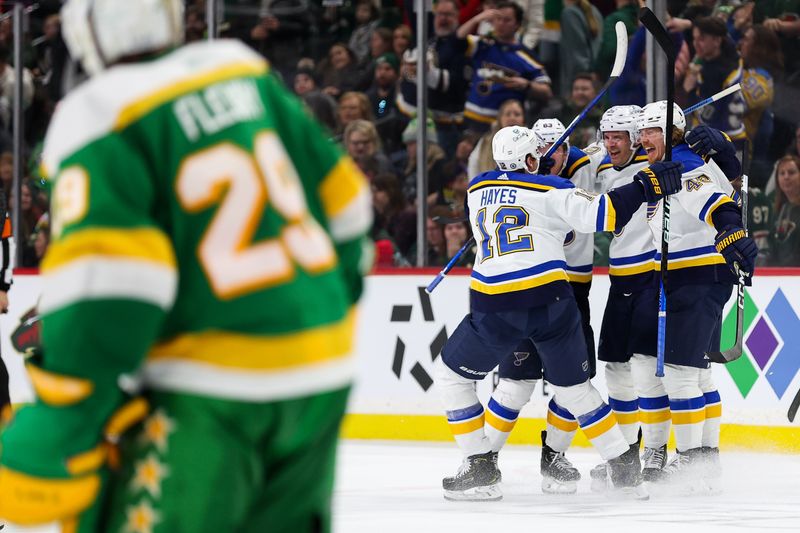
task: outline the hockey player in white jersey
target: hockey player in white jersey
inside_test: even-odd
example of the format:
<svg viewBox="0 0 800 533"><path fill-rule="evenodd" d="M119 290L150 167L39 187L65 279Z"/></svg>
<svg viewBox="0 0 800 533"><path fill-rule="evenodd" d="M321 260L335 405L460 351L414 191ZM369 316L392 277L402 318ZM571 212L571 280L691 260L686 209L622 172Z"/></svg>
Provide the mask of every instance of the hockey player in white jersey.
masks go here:
<svg viewBox="0 0 800 533"><path fill-rule="evenodd" d="M585 340L574 295L569 285L562 240L573 227L584 232L620 229L644 201L656 202L662 195L677 191L681 163L665 162L652 165L649 174L639 173L633 183L599 196L577 188L569 181L553 176L530 175L536 170L537 137L525 127L509 127L498 132L493 141L493 154L500 170L483 173L470 182L467 204L478 251L471 279L471 310L448 340L436 365L436 383L454 436L465 458L457 474L442 480L446 499L487 500L500 498L498 459L484 429L484 420L514 424L520 411L512 407L485 412L475 392L474 381L482 379L524 339L531 338L536 344L545 371L559 404L574 414L583 431L609 465L614 485L644 498L638 453L630 449L608 406L590 382Z"/></svg>
<svg viewBox="0 0 800 533"><path fill-rule="evenodd" d="M514 426L500 422L501 411L511 405L521 408L530 397L537 382L543 379L542 366L537 350L529 338L513 351L513 356L501 362L498 369L499 380L488 408L499 416L488 418L487 433L495 451L499 453ZM577 420L565 409L557 405L552 397L548 405L547 426L541 434L542 447L540 460L541 486L543 492L557 494L575 493L581 475L565 455L578 428ZM536 157L536 174L553 173L571 181L575 186L587 190L593 190L595 172L605 152L601 147L593 147L590 154L565 142L555 151L552 159L542 161L542 156L566 130L558 119L539 119L531 129L541 142L541 148ZM593 233L577 233L571 230L565 238L564 251L567 262L567 272L581 316L582 328L585 336L590 378L595 376L595 357L594 334L591 327L588 296L591 283L593 252Z"/></svg>
<svg viewBox="0 0 800 533"><path fill-rule="evenodd" d="M541 434L542 448L540 463L540 472L542 476L542 490L546 493L575 493L581 475L565 455L579 426L576 419L565 409L557 404L555 397L548 402L547 427ZM530 129L542 141L537 160L536 174L553 174L569 180L577 187L589 191L594 189L594 174L600 159L596 150L593 157L566 141L554 151L550 159L541 158L566 130L562 122L556 118L538 119ZM590 378L596 374L594 333L590 324L589 292L592 278L594 234L573 231L567 233L564 242L564 252L567 265L566 270L581 317L582 329L585 337ZM529 339L515 349L513 365L507 360L498 369L499 382L495 393L498 397L521 391L519 380L539 380L543 379L541 362L537 350ZM499 451L510 433L494 427L491 435L497 433L495 451ZM520 357L527 358L519 362ZM498 399L497 405L503 405Z"/></svg>
<svg viewBox="0 0 800 533"><path fill-rule="evenodd" d="M643 479L650 482L666 464L670 422L669 399L660 378L656 377L651 364L657 348L657 326L658 294L654 280L655 245L647 221L647 205L642 205L623 229L614 233L609 249L609 273L611 285L603 318L598 349L598 359L605 362L605 375L610 405L629 445L639 448L638 432L641 427L645 448L643 459ZM597 176L597 192L603 192L631 182L636 174L648 165L647 153L640 147L637 120L642 108L633 105L611 107L603 115L600 122L600 131L607 154L599 166ZM605 488L607 479L606 465L601 465L591 471L592 486L596 491Z"/></svg>
<svg viewBox="0 0 800 533"><path fill-rule="evenodd" d="M581 309L584 328L587 334L587 339L591 338L590 350L594 355L594 337L589 323L588 295L591 282L593 257L593 233L574 233L568 235L564 244L568 275ZM590 156L580 149L570 145L567 139L552 155L552 164L548 161L540 161L537 173L557 175L569 180L577 187L589 191L593 190L595 174ZM538 119L532 126L531 130L543 140L541 149L542 156L565 131L563 123L556 118ZM594 369L594 360L591 365Z"/></svg>
<svg viewBox="0 0 800 533"><path fill-rule="evenodd" d="M732 269L737 268L747 273L748 283L753 272L757 248L742 227L740 211L732 199L733 189L717 165L707 164L684 142L685 118L681 109L675 105L672 160L683 163L682 189L671 197L668 267L666 287L667 305L664 385L668 396L678 455L661 471L660 480L691 484L695 488L717 489L720 473L718 452L721 403L705 353L719 348L722 309L737 281ZM666 101L646 105L637 121L641 142L651 166L662 160L665 153ZM647 204L647 218L656 248L660 246L662 231L662 201ZM655 358L649 358L650 372L655 372ZM655 255L656 270L660 268L660 252Z"/></svg>

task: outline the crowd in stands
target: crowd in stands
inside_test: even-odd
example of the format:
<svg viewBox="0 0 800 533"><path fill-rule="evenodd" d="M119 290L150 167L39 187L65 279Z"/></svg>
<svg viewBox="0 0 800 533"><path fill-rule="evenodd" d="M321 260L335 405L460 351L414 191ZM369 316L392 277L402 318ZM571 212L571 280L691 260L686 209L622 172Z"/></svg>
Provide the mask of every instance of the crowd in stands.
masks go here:
<svg viewBox="0 0 800 533"><path fill-rule="evenodd" d="M424 120L416 117L417 65L421 52L416 49L414 0L225 0L221 36L241 39L268 58L273 68L342 145L371 181L376 218L372 234L378 244L379 266L407 266L417 264L417 190L416 144L420 127L427 130L427 264L440 265L448 261L472 233L463 219L463 204L470 177L493 168L490 139L500 127L531 124L539 118L558 117L567 125L593 97L610 73L616 49L614 23L624 21L630 40L626 70L604 99L569 137L572 144L582 148L596 140L596 127L605 108L621 104L646 104L645 31L637 21L640 0L436 0L429 18L429 42L425 52L429 113ZM675 69L677 103L687 107L738 81L744 86L742 92L690 116L690 127L703 122L726 132L750 158L750 228L761 249L760 265L800 267L800 107L794 104L800 95L800 0L668 0L669 26L678 53ZM46 186L37 173L38 152L52 111L67 88L81 78L60 37L57 0L41 1L31 15L24 56L25 142L29 161L19 203L12 197L10 115L14 70L10 64L11 18L0 19L0 175L9 207L22 209L23 266L36 266L48 241ZM205 0L187 0L186 35L188 42L206 38ZM459 266L470 266L475 253L462 256Z"/></svg>

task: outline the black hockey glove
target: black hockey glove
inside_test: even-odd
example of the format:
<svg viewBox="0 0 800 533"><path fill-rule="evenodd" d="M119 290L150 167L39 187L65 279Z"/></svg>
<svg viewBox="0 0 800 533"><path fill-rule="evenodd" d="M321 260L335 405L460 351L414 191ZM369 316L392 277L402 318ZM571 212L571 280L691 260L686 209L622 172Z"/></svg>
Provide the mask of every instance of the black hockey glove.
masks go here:
<svg viewBox="0 0 800 533"><path fill-rule="evenodd" d="M725 259L727 263L734 273L738 276L740 272L744 272L745 285L750 286L752 283L751 279L754 268L754 261L758 254L758 248L754 241L750 237L746 236L745 230L740 227L728 226L716 236L715 243L715 248Z"/></svg>
<svg viewBox="0 0 800 533"><path fill-rule="evenodd" d="M638 172L633 178L642 185L647 202L658 202L663 196L673 194L677 192L681 189L681 178L683 166L682 162L668 161L654 163Z"/></svg>
<svg viewBox="0 0 800 533"><path fill-rule="evenodd" d="M542 156L539 160L538 167L536 173L540 175L549 175L555 163L554 159L551 157L546 157Z"/></svg>
<svg viewBox="0 0 800 533"><path fill-rule="evenodd" d="M685 139L687 143L694 152L703 157L717 154L724 155L735 155L735 148L732 142L720 131L706 125L700 125L686 134Z"/></svg>

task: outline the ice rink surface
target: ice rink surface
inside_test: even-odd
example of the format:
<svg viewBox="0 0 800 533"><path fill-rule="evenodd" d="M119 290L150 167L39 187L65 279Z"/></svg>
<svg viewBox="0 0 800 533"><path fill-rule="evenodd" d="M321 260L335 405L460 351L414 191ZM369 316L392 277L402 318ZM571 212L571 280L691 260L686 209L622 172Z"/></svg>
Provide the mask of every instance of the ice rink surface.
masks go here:
<svg viewBox="0 0 800 533"><path fill-rule="evenodd" d="M531 446L508 446L499 455L504 499L497 502L449 502L442 498L441 478L455 473L460 463L460 455L454 444L419 444L367 441L345 441L340 449L334 504L335 533L461 533L484 532L511 533L521 532L556 533L584 532L703 533L749 531L800 531L800 455L722 452L724 492L716 496L653 495L649 501L620 501L592 493L589 488L589 470L601 461L594 450L585 448L570 450L567 455L583 476L576 495L546 495L541 492L539 468L540 448Z"/></svg>
<svg viewBox="0 0 800 533"><path fill-rule="evenodd" d="M460 455L454 444L433 443L427 444L366 441L344 441L340 448L334 503L334 533L573 533L662 533L705 533L749 531L766 532L779 531L800 532L800 455L722 452L725 490L721 495L700 497L653 495L649 501L620 501L592 493L589 488L588 471L600 461L594 450L583 448L570 450L567 455L584 476L575 495L543 495L540 489L539 458L541 448L532 446L507 446L500 454L504 499L497 502L449 502L442 498L441 478L455 473L460 463ZM2 533L56 533L59 529L52 527L23 529L7 524Z"/></svg>

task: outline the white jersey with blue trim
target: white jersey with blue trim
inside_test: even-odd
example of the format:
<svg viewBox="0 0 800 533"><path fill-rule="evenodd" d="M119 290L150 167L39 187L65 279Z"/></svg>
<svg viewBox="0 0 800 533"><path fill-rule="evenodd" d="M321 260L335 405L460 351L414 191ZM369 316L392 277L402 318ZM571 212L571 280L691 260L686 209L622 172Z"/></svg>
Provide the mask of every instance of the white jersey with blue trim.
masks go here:
<svg viewBox="0 0 800 533"><path fill-rule="evenodd" d="M614 230L616 222L616 211L608 195L597 195L575 187L570 181L559 177L490 171L479 175L471 181L467 198L470 221L477 244L477 253L470 284L473 308L482 311L496 311L542 305L570 293L563 244L565 237L572 229L585 233Z"/></svg>
<svg viewBox="0 0 800 533"><path fill-rule="evenodd" d="M612 286L626 292L630 292L651 286L653 281L655 247L647 218L647 205L643 204L634 214L630 221L617 232L613 232L613 238L609 247L609 275ZM620 168L612 164L609 156L604 157L598 168L596 192L605 193L612 189L632 182L636 173L648 166L647 155L643 149L639 148L628 163Z"/></svg>
<svg viewBox="0 0 800 533"><path fill-rule="evenodd" d="M590 144L581 150L589 157L589 166L592 177L596 176L600 166L607 157L607 152L603 142L595 142ZM593 186L591 190L596 190Z"/></svg>
<svg viewBox="0 0 800 533"><path fill-rule="evenodd" d="M567 264L566 272L571 283L591 283L594 254L594 233L584 233L572 231L566 235L564 243L564 251ZM599 162L598 151L592 150L591 154L575 147L570 147L568 158L560 175L572 182L575 187L588 191L593 191L595 184L595 171Z"/></svg>
<svg viewBox="0 0 800 533"><path fill-rule="evenodd" d="M668 265L670 286L711 282L736 282L722 255L717 252L714 246L717 232L712 221L712 213L722 205L733 202L734 190L718 166L712 162L706 163L684 143L674 146L672 160L683 162L682 189L670 197L670 223ZM662 223L662 201L647 205L647 217L656 248L655 269L660 270L660 255Z"/></svg>

